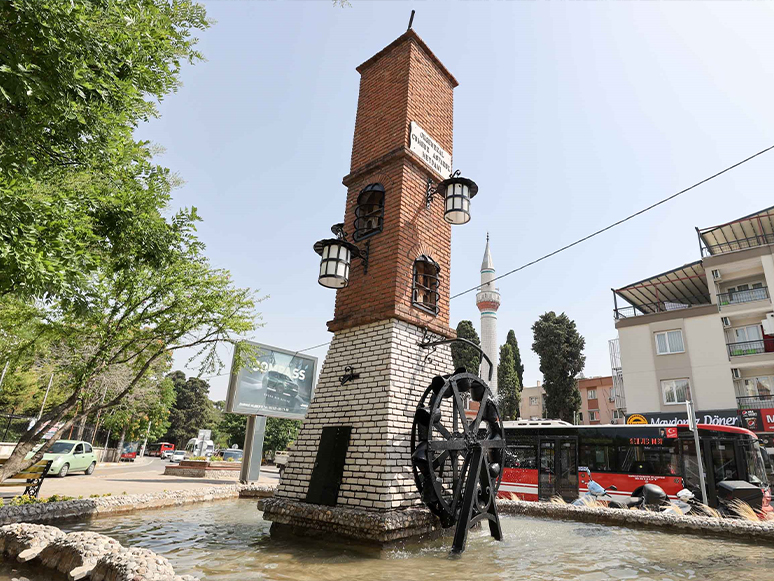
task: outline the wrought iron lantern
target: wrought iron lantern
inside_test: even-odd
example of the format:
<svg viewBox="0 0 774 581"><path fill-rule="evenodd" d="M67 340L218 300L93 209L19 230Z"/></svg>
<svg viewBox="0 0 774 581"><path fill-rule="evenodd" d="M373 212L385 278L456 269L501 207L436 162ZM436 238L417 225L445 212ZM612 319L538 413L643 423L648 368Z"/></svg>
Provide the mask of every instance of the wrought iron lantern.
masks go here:
<svg viewBox="0 0 774 581"><path fill-rule="evenodd" d="M474 181L460 176L460 171L458 170L447 179L441 182L433 188L432 180L428 178L426 199L428 208L432 202L435 193L441 193L444 197L445 208L444 219L449 223L455 225L466 224L470 219L470 201L478 193L478 186Z"/></svg>
<svg viewBox="0 0 774 581"><path fill-rule="evenodd" d="M314 244L314 250L321 258L318 280L319 284L328 288L339 289L347 286L349 281L350 267L352 259L359 258L363 262L364 272L367 272L368 257L370 242L362 250L346 239L346 234L343 229L343 224L336 224L330 228L337 238L325 239L318 241Z"/></svg>

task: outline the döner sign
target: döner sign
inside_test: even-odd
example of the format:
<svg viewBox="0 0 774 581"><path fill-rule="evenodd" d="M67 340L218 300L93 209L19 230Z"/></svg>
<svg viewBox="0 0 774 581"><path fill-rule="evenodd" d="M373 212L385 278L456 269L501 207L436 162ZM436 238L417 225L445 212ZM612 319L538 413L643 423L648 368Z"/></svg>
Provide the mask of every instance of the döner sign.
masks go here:
<svg viewBox="0 0 774 581"><path fill-rule="evenodd" d="M451 175L452 171L452 156L447 152L427 133L415 122L410 122L410 150L417 155L434 171L445 178Z"/></svg>

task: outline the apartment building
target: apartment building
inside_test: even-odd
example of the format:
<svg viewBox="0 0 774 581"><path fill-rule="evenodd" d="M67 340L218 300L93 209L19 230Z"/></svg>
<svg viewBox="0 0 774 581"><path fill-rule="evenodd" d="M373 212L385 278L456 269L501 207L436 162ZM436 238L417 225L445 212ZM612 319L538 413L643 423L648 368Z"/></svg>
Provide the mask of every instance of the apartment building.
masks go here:
<svg viewBox="0 0 774 581"><path fill-rule="evenodd" d="M623 423L624 415L616 406L615 390L612 375L603 377L578 378L578 386L581 396L581 409L576 419L578 424L593 425L616 423ZM536 386L524 387L521 394L520 411L520 417L524 419L540 419L546 417L545 406L545 391L540 380Z"/></svg>
<svg viewBox="0 0 774 581"><path fill-rule="evenodd" d="M702 229L696 228L701 255L699 260L614 290L614 310L628 423L673 423L686 421L685 400L692 396L699 422L724 425L741 425L762 433L774 432L774 315L769 290L774 284L774 206L722 225Z"/></svg>

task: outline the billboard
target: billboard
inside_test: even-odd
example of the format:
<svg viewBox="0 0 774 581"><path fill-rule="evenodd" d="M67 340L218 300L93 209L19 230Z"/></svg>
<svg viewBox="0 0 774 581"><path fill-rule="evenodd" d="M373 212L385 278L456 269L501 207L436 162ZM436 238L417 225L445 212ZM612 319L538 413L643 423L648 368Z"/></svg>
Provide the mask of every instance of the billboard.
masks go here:
<svg viewBox="0 0 774 581"><path fill-rule="evenodd" d="M232 368L225 410L230 413L267 416L294 419L303 419L312 398L317 362L317 358L253 342L245 342L256 349L256 363L252 366L245 366L235 370L236 360L232 361Z"/></svg>

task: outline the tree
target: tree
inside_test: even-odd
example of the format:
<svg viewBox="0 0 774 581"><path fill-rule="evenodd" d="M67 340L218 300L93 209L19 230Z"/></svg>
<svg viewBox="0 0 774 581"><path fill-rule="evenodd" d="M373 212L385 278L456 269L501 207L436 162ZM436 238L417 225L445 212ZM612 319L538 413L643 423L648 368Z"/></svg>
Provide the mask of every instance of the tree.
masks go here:
<svg viewBox="0 0 774 581"><path fill-rule="evenodd" d="M469 372L476 374L479 372L481 357L480 352L472 346L462 343L451 343L451 349L452 357L455 369L463 367ZM456 329L458 338L467 339L476 345L480 345L480 339L471 321L467 320L461 320Z"/></svg>
<svg viewBox="0 0 774 581"><path fill-rule="evenodd" d="M540 360L540 370L543 375L546 395L546 410L548 417L572 422L581 405L581 398L577 385L577 376L584 369L585 359L583 352L586 340L578 333L575 323L564 313L558 316L552 311L543 314L533 326L534 340L532 348Z"/></svg>
<svg viewBox="0 0 774 581"><path fill-rule="evenodd" d="M132 130L139 123L157 115L155 102L178 88L181 63L201 60L202 56L194 48L198 40L190 34L195 30L204 30L208 25L205 8L189 0L144 0L140 2L96 2L88 0L69 0L65 2L41 2L37 0L6 0L0 4L0 128L0 174L20 176L45 174L52 169L94 167L109 168L142 148L133 139Z"/></svg>
<svg viewBox="0 0 774 581"><path fill-rule="evenodd" d="M173 443L179 448L184 447L190 439L196 437L199 429L207 428L210 420L212 404L208 397L209 391L209 384L205 381L195 377L191 377L186 380L185 374L181 371L176 371L168 376L174 385L175 399L175 404L170 411L169 418L169 427L164 438Z"/></svg>
<svg viewBox="0 0 774 581"><path fill-rule="evenodd" d="M230 447L235 444L242 448L245 441L246 432L247 416L240 414L224 413L218 428L219 433L225 436L227 446Z"/></svg>
<svg viewBox="0 0 774 581"><path fill-rule="evenodd" d="M519 390L523 389L523 377L524 367L521 358L517 340L513 330L509 330L507 336L506 343L511 347L514 358L514 363L519 382Z"/></svg>
<svg viewBox="0 0 774 581"><path fill-rule="evenodd" d="M497 372L498 404L501 417L503 421L514 420L519 417L519 408L521 387L515 366L512 346L507 343L500 347L499 358L499 363Z"/></svg>
<svg viewBox="0 0 774 581"><path fill-rule="evenodd" d="M153 148L147 143L133 140L133 128L157 114L155 102L178 88L181 63L201 60L190 32L208 27L204 8L188 0L146 0L140 3L122 2L7 0L0 3L0 169L0 294L33 299L67 298L80 308L87 304L91 274L110 258L118 265L123 257L146 258L159 267L158 254L166 249L163 238L167 226L163 217L175 179L166 169L152 164Z"/></svg>
<svg viewBox="0 0 774 581"><path fill-rule="evenodd" d="M264 454L286 449L288 445L296 440L301 426L301 421L295 420L268 417L266 423L263 451Z"/></svg>

